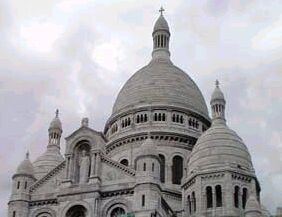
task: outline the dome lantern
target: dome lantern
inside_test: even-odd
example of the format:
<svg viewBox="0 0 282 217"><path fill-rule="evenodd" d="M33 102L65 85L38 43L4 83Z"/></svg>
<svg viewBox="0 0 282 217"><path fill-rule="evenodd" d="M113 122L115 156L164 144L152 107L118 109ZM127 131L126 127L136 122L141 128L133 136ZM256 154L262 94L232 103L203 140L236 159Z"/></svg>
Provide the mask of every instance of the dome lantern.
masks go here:
<svg viewBox="0 0 282 217"><path fill-rule="evenodd" d="M162 6L159 11L160 13L160 15L155 24L154 27L152 35L153 37L153 50L152 55L154 60L155 58L159 59L160 58L165 59L169 59L170 55L169 48L170 32L168 24L166 20L163 15L164 10Z"/></svg>
<svg viewBox="0 0 282 217"><path fill-rule="evenodd" d="M216 86L212 94L211 100L210 105L211 103L212 116L213 120L213 124L216 123L225 123L225 105L226 103L224 95L219 86L219 82L217 79L215 83Z"/></svg>
<svg viewBox="0 0 282 217"><path fill-rule="evenodd" d="M59 118L59 111L57 108L54 119L51 122L48 130L49 134L49 142L48 147L55 147L59 149L60 149L60 139L63 131L62 130L62 124Z"/></svg>

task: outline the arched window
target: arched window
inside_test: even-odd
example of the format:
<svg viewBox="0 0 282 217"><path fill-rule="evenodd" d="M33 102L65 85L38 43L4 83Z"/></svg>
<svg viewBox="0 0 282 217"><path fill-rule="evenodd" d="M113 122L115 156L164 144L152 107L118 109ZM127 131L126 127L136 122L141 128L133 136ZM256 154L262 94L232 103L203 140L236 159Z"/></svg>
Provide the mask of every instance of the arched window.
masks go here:
<svg viewBox="0 0 282 217"><path fill-rule="evenodd" d="M87 213L87 211L85 207L81 205L77 205L75 206L74 206L67 211L66 216L67 217L78 217L76 216L82 217L86 217Z"/></svg>
<svg viewBox="0 0 282 217"><path fill-rule="evenodd" d="M137 118L136 122L139 123L140 122L140 118L138 114L137 117Z"/></svg>
<svg viewBox="0 0 282 217"><path fill-rule="evenodd" d="M126 166L130 165L129 164L128 160L126 159L124 159L120 161L120 163Z"/></svg>
<svg viewBox="0 0 282 217"><path fill-rule="evenodd" d="M192 200L193 208L193 212L196 212L196 201L195 192L192 192Z"/></svg>
<svg viewBox="0 0 282 217"><path fill-rule="evenodd" d="M166 117L164 113L162 115L162 121L166 121Z"/></svg>
<svg viewBox="0 0 282 217"><path fill-rule="evenodd" d="M13 217L16 217L16 211L13 211Z"/></svg>
<svg viewBox="0 0 282 217"><path fill-rule="evenodd" d="M172 183L175 184L181 184L181 180L183 175L183 158L179 156L175 156L173 159L172 172Z"/></svg>
<svg viewBox="0 0 282 217"><path fill-rule="evenodd" d="M161 121L162 119L162 114L160 112L158 115L158 121Z"/></svg>
<svg viewBox="0 0 282 217"><path fill-rule="evenodd" d="M145 205L145 195L142 195L142 207L146 206Z"/></svg>
<svg viewBox="0 0 282 217"><path fill-rule="evenodd" d="M144 122L147 122L148 118L147 119L147 114L144 114Z"/></svg>
<svg viewBox="0 0 282 217"><path fill-rule="evenodd" d="M154 121L158 121L158 116L156 112L154 115Z"/></svg>
<svg viewBox="0 0 282 217"><path fill-rule="evenodd" d="M160 162L160 180L163 184L165 181L165 159L164 155L160 154L159 153L159 157L161 161Z"/></svg>
<svg viewBox="0 0 282 217"><path fill-rule="evenodd" d="M180 123L183 124L184 122L183 116L181 114L180 119Z"/></svg>
<svg viewBox="0 0 282 217"><path fill-rule="evenodd" d="M21 188L20 187L20 182L18 180L17 185L17 189Z"/></svg>
<svg viewBox="0 0 282 217"><path fill-rule="evenodd" d="M187 202L188 202L188 206L189 214L191 214L191 210L192 212L191 207L191 200L190 195L188 195Z"/></svg>
<svg viewBox="0 0 282 217"><path fill-rule="evenodd" d="M244 210L246 205L248 195L248 191L247 188L243 188L242 201L242 206Z"/></svg>
<svg viewBox="0 0 282 217"><path fill-rule="evenodd" d="M213 198L212 191L212 187L208 186L207 188L206 186L206 196L207 208L212 208L213 206Z"/></svg>
<svg viewBox="0 0 282 217"><path fill-rule="evenodd" d="M234 205L237 209L239 206L239 192L240 188L237 186L235 186L234 191Z"/></svg>
<svg viewBox="0 0 282 217"><path fill-rule="evenodd" d="M144 163L143 166L143 171L146 171L146 163Z"/></svg>
<svg viewBox="0 0 282 217"><path fill-rule="evenodd" d="M110 215L110 217L119 217L125 214L125 210L124 209L120 207L117 207L113 209Z"/></svg>
<svg viewBox="0 0 282 217"><path fill-rule="evenodd" d="M152 163L152 172L154 172L154 163Z"/></svg>
<svg viewBox="0 0 282 217"><path fill-rule="evenodd" d="M172 122L176 122L175 115L174 113L172 116Z"/></svg>
<svg viewBox="0 0 282 217"><path fill-rule="evenodd" d="M220 185L218 185L215 187L216 195L216 207L222 207L222 190Z"/></svg>

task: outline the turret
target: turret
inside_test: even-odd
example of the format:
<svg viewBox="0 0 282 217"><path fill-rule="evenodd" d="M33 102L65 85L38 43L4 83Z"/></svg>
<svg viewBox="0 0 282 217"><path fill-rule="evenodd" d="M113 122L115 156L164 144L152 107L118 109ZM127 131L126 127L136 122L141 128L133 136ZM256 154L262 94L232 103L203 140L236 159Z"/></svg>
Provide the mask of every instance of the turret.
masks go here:
<svg viewBox="0 0 282 217"><path fill-rule="evenodd" d="M166 20L163 15L164 10L161 6L160 13L160 15L155 24L154 27L152 35L153 39L153 50L152 54L153 58L158 58L169 59L170 55L169 48L170 32L168 24Z"/></svg>
<svg viewBox="0 0 282 217"><path fill-rule="evenodd" d="M61 163L64 159L61 154L60 151L60 141L63 130L62 129L62 124L59 118L59 111L57 108L55 115L55 116L51 122L48 129L49 140L48 142L47 149L44 154L38 157L33 164L34 166L34 174L37 179L39 179L45 175L51 170Z"/></svg>
<svg viewBox="0 0 282 217"><path fill-rule="evenodd" d="M56 113L56 114L54 118L51 122L48 130L49 134L49 139L48 148L54 148L60 150L60 141L63 130L62 132L62 124L59 118L59 111L57 108Z"/></svg>
<svg viewBox="0 0 282 217"><path fill-rule="evenodd" d="M219 86L219 82L220 81L216 80L216 86L212 94L211 100L210 102L212 111L212 115L213 123L219 123L217 122L225 123L225 105L226 103L224 95Z"/></svg>
<svg viewBox="0 0 282 217"><path fill-rule="evenodd" d="M25 158L18 167L16 172L13 176L12 178L13 182L12 187L12 192L9 203L8 217L27 217L28 211L28 203L30 199L29 189L31 185L35 182L33 167L29 159L29 153L27 153Z"/></svg>
<svg viewBox="0 0 282 217"><path fill-rule="evenodd" d="M160 176L159 178L160 170L160 160L158 156L154 142L151 137L149 133L148 137L141 146L139 152L137 153L137 157L135 163L137 172L136 177L136 185L134 193L135 201L135 206L134 210L136 211L136 217L146 217L151 215L157 208L161 198L161 195L159 190Z"/></svg>

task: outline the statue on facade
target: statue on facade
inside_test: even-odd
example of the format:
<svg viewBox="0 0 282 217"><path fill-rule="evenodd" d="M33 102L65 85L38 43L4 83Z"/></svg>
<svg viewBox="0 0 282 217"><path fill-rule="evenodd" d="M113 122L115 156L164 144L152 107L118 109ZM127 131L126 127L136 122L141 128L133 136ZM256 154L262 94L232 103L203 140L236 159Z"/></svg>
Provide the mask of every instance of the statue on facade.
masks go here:
<svg viewBox="0 0 282 217"><path fill-rule="evenodd" d="M88 155L87 157L86 150L82 150L82 155L79 161L79 167L80 165L79 174L79 183L87 183L88 181L89 174L90 160Z"/></svg>

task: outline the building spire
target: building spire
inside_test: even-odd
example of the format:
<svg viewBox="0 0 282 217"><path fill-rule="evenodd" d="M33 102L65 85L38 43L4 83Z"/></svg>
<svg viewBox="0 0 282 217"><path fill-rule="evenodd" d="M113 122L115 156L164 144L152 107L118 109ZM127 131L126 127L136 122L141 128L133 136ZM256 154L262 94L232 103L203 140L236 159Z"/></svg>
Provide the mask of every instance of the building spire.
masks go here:
<svg viewBox="0 0 282 217"><path fill-rule="evenodd" d="M59 109L56 109L56 113L55 111L56 116L54 117L58 118L59 116Z"/></svg>
<svg viewBox="0 0 282 217"><path fill-rule="evenodd" d="M225 99L224 95L219 86L219 82L217 79L215 82L215 88L212 94L211 100L210 104L211 104L212 113L213 123L219 123L217 122L225 123Z"/></svg>
<svg viewBox="0 0 282 217"><path fill-rule="evenodd" d="M153 59L169 59L170 55L169 48L170 32L168 24L166 20L163 15L164 9L162 6L159 10L160 14L160 15L155 24L154 27L152 37L153 35L153 51L152 53Z"/></svg>
<svg viewBox="0 0 282 217"><path fill-rule="evenodd" d="M28 150L26 153L26 159L29 159L29 156L30 154Z"/></svg>

